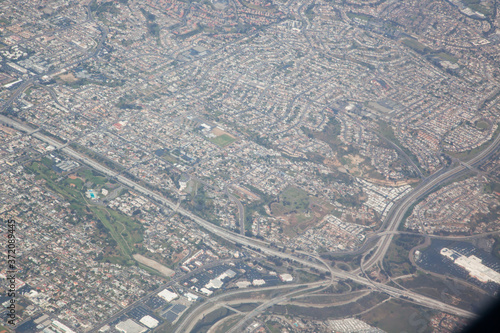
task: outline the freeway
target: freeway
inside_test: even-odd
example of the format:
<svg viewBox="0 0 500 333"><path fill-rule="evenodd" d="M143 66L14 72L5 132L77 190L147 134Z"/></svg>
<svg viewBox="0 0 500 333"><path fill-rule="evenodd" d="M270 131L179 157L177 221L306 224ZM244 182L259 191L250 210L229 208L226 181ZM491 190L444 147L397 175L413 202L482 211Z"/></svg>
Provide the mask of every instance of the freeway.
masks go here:
<svg viewBox="0 0 500 333"><path fill-rule="evenodd" d="M40 86L37 82L40 77L47 76L51 76L58 73L61 73L81 63L90 58L97 56L103 47L108 33L108 28L104 27L96 47L93 52L89 53L82 58L60 69L57 69L36 75L32 75L29 79L25 81L18 87L13 95L4 103L0 109L0 113L2 113L30 86L36 83ZM60 105L58 101L54 91L52 88L43 86L49 93L54 100ZM92 20L90 10L88 10L89 20ZM64 29L60 29L61 32Z"/></svg>
<svg viewBox="0 0 500 333"><path fill-rule="evenodd" d="M35 80L34 78L30 78L22 83L17 89L13 95L4 103L0 109L0 113L3 113L12 103L14 101L20 96L22 92L23 92L36 81Z"/></svg>
<svg viewBox="0 0 500 333"><path fill-rule="evenodd" d="M402 222L408 209L416 202L427 195L441 185L445 184L469 171L469 167L476 167L482 163L492 155L497 150L500 145L500 137L498 135L488 147L475 157L469 161L467 166L460 164L453 168L441 171L430 177L411 192L393 207L389 213L386 222L386 226L384 232L390 232L381 237L377 243L375 252L367 262L363 262L363 269L367 269L382 261L385 256L394 236L394 233Z"/></svg>
<svg viewBox="0 0 500 333"><path fill-rule="evenodd" d="M309 291L316 291L317 287L315 286L308 286L307 288L297 291L293 291L285 294L278 297L275 297L268 301L260 305L248 313L231 328L227 333L234 333L243 331L243 327L245 323L267 309L273 307L273 306L290 300L294 296Z"/></svg>
<svg viewBox="0 0 500 333"><path fill-rule="evenodd" d="M243 235L245 234L245 214L244 207L238 198L237 198L228 191L228 186L224 186L224 192L228 197L228 198L236 204L238 208L238 217L240 234Z"/></svg>
<svg viewBox="0 0 500 333"><path fill-rule="evenodd" d="M177 333L190 332L206 311L211 309L215 306L227 303L227 298L233 299L235 296L242 295L240 298L251 298L255 292L274 291L288 289L294 289L286 294L293 293L304 292L310 289L314 289L326 286L328 282L322 281L320 282L316 282L298 285L294 284L290 285L275 286L269 287L264 287L257 289L246 289L231 291L212 297L202 304L195 310L190 313L179 325L174 332ZM306 287L299 290L295 290L299 287ZM254 302L260 300L253 298Z"/></svg>
<svg viewBox="0 0 500 333"><path fill-rule="evenodd" d="M218 260L196 269L184 275L178 275L174 276L171 280L155 289L126 307L120 310L112 316L104 321L99 323L98 327L94 327L93 329L88 332L95 333L99 332L99 328L109 324L123 315L127 313L134 308L145 303L150 297L157 294L166 288L173 286L177 284L181 281L212 267L226 263L232 262L235 260Z"/></svg>
<svg viewBox="0 0 500 333"><path fill-rule="evenodd" d="M166 206L191 219L205 229L210 232L232 243L248 246L259 249L261 253L286 259L314 269L332 274L332 278L350 279L358 283L379 291L384 292L394 297L398 297L403 296L409 298L414 302L421 305L464 317L474 317L472 313L438 301L422 295L382 284L374 282L368 279L352 273L329 267L322 259L318 258L311 254L298 251L296 253L310 258L306 259L298 257L290 253L282 252L269 246L267 242L254 239L238 234L215 225L203 219L157 193L150 190L140 185L112 170L100 164L75 150L66 144L63 144L39 132L36 132L29 126L4 116L0 114L0 122L4 123L16 129L27 133L40 140L53 146L69 156L81 162L110 177L114 177L118 181L157 202Z"/></svg>

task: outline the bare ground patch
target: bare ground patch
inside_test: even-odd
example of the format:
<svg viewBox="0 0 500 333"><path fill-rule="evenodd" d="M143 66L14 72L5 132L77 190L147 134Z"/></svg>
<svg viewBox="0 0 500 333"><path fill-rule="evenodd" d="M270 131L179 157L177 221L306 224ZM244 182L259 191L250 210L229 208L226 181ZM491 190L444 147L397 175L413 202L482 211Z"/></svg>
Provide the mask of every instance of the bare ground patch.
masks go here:
<svg viewBox="0 0 500 333"><path fill-rule="evenodd" d="M397 181L387 180L383 180L372 178L366 178L366 180L372 183L373 183L384 186L393 187L397 187L414 184L414 183L418 183L421 179L412 178L412 179Z"/></svg>
<svg viewBox="0 0 500 333"><path fill-rule="evenodd" d="M225 134L233 138L234 139L236 139L236 137L218 127L216 127L212 129L212 133L217 136L220 136Z"/></svg>
<svg viewBox="0 0 500 333"><path fill-rule="evenodd" d="M174 275L174 271L167 267L163 265L162 265L154 260L145 257L139 254L134 254L133 257L135 260L143 264L156 270L162 274L168 277L172 276Z"/></svg>
<svg viewBox="0 0 500 333"><path fill-rule="evenodd" d="M65 73L67 74L63 74L59 75L59 78L64 81L70 83L78 81L78 79L71 73Z"/></svg>

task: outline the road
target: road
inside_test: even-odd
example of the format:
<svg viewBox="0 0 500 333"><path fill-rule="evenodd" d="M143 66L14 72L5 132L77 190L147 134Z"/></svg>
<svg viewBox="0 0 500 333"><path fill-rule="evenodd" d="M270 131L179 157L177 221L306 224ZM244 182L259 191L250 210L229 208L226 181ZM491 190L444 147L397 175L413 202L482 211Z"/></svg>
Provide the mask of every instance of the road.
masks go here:
<svg viewBox="0 0 500 333"><path fill-rule="evenodd" d="M386 226L384 231L389 233L382 236L376 244L376 251L368 261L362 265L365 270L382 261L385 256L394 236L394 232L398 229L404 218L406 213L411 206L420 199L427 195L439 186L448 182L469 171L469 166L476 167L482 163L496 151L500 144L500 136L498 136L488 147L475 157L469 161L467 166L460 164L453 168L447 170L443 170L430 177L411 192L398 203L394 205L388 215Z"/></svg>
<svg viewBox="0 0 500 333"><path fill-rule="evenodd" d="M237 243L259 249L264 254L292 260L307 267L330 273L333 277L352 280L375 290L386 293L394 297L402 296L411 298L414 303L466 317L472 317L471 313L415 293L378 283L357 275L358 271L348 272L331 268L328 264L317 262L321 260L301 251L297 253L305 256L309 255L310 259L299 258L295 255L271 248L267 242L249 238L244 236L244 207L226 191L230 199L238 204L240 227L240 234L232 232L216 226L165 198L160 194L150 190L134 182L117 172L106 167L90 159L72 148L67 144L63 144L39 132L33 128L4 116L0 116L0 121L9 125L55 147L72 158L110 177L114 177L123 184L161 204L167 206L181 214L188 217L207 230L233 243ZM393 206L383 226L375 236L375 252L362 266L367 270L383 260L393 239L408 210L413 204L439 186L456 178L479 165L497 149L500 143L500 137L496 137L490 146L466 164L461 164L453 168L447 169L435 174L427 179L413 191ZM0 110L4 111L19 97L21 93L31 85L36 84L40 75L35 75L22 83ZM96 48L91 53L63 68L67 69L97 55L104 45L108 31L106 27L101 27L102 34ZM286 294L270 301L269 304L277 304L286 299ZM89 8L88 13L88 21L92 21L92 15ZM48 91L57 103L57 99L53 91ZM300 15L306 26L310 23ZM64 69L45 73L51 75ZM304 4L299 8L299 13L303 10ZM295 97L292 103L305 92ZM366 251L365 245L361 250ZM257 309L263 311L265 307ZM256 309L251 313L258 313Z"/></svg>
<svg viewBox="0 0 500 333"><path fill-rule="evenodd" d="M245 214L244 207L238 198L237 198L228 191L227 185L224 189L225 194L229 197L228 198L236 204L238 208L238 216L240 233L242 235L246 234L245 233Z"/></svg>
<svg viewBox="0 0 500 333"><path fill-rule="evenodd" d="M126 307L122 309L111 317L100 323L98 327L94 327L90 332L93 333L97 333L100 328L112 322L118 318L125 314L134 308L145 303L149 298L165 289L165 288L173 286L180 281L187 279L192 276L212 267L231 262L234 262L234 260L219 260L209 263L202 267L196 269L184 275L179 275L175 276L168 282L162 285L153 291L150 292L133 303Z"/></svg>
<svg viewBox="0 0 500 333"><path fill-rule="evenodd" d="M191 219L209 232L223 238L232 243L237 243L259 249L264 254L278 257L294 261L305 266L324 272L328 272L337 278L346 279L350 279L358 283L379 291L384 292L394 297L405 296L413 299L413 302L428 307L460 316L469 318L474 316L472 313L418 294L413 292L405 291L378 283L352 273L329 267L319 263L315 260L323 261L310 254L297 251L297 253L305 256L309 256L309 259L300 258L294 255L271 248L267 242L262 241L246 237L217 226L197 216L191 212L179 206L177 212ZM177 205L161 195L146 188L119 174L119 172L112 170L94 161L70 147L55 140L39 132L34 132L30 126L0 115L0 122L4 123L18 130L29 133L34 137L55 147L67 155L82 163L87 165L100 172L110 177L114 177L121 183L159 203L175 209ZM393 233L380 239L386 242L388 238L392 239Z"/></svg>
<svg viewBox="0 0 500 333"><path fill-rule="evenodd" d="M329 267L314 261L310 254L298 252L297 253L310 256L309 260L298 257L294 255L271 248L267 242L249 238L214 225L170 201L159 194L148 189L136 183L114 171L90 159L72 148L36 131L29 126L4 116L0 114L0 121L16 129L27 133L34 137L55 147L72 158L81 162L110 177L114 177L120 182L149 197L155 201L174 209L179 213L190 218L206 230L219 236L233 243L237 243L259 249L265 254L291 260L308 267L330 273L337 278L350 279L358 283L388 294L394 297L404 296L410 298L414 303L465 317L470 317L474 316L469 312L415 293L384 285L359 276L357 271L351 273ZM371 267L384 257L396 231L406 212L413 203L441 184L447 182L463 173L467 169L463 164L452 169L441 172L429 178L427 182L418 187L408 195L390 212L388 222L383 234L377 243L377 249L375 253L364 265L364 269ZM497 137L487 149L470 161L468 165L475 165L480 163L490 155L500 145L500 137ZM20 94L16 92L12 98Z"/></svg>
<svg viewBox="0 0 500 333"><path fill-rule="evenodd" d="M256 308L249 312L235 325L227 333L233 333L242 332L244 328L245 323L267 309L271 308L275 305L288 301L294 296L308 291L316 290L318 286L306 286L308 288L297 291L293 291L272 299L260 305Z"/></svg>
<svg viewBox="0 0 500 333"><path fill-rule="evenodd" d="M257 289L242 289L234 291L227 292L223 294L212 297L195 310L190 313L177 328L174 333L190 332L198 321L199 318L203 315L206 310L210 310L215 306L227 303L224 298L232 297L239 295L243 295L260 291L272 291L284 289L289 289L298 287L298 285L283 285L279 286L265 287ZM328 282L322 281L323 282L318 282L306 284L301 284L301 286L305 286L307 288L299 291L304 292L308 288L315 288L323 286ZM254 299L254 302L258 302L260 299ZM294 290L293 293L297 293L297 290Z"/></svg>

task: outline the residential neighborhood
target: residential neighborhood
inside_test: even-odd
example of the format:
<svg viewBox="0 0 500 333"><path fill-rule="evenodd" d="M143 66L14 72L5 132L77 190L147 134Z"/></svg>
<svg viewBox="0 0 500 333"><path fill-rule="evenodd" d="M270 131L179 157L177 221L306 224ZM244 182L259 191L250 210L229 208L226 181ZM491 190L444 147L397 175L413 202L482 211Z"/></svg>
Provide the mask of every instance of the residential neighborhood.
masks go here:
<svg viewBox="0 0 500 333"><path fill-rule="evenodd" d="M445 241L454 242L456 254L466 257L470 249L494 275L500 261L500 38L498 4L493 0L354 0L342 1L320 0L3 0L0 7L0 209L6 251L0 267L1 332L212 332L352 332L425 331L406 318L413 312L430 332L450 332L466 326L482 303L496 297L500 286L495 281L479 284L458 266L443 272L436 261ZM450 301L442 289L451 280L465 290Z"/></svg>

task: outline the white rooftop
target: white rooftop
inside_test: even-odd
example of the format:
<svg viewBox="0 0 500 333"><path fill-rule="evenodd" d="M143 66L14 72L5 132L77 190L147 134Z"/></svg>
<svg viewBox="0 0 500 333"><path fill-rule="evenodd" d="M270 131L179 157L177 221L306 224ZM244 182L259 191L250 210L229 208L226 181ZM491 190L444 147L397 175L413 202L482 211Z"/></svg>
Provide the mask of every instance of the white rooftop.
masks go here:
<svg viewBox="0 0 500 333"><path fill-rule="evenodd" d="M165 289L159 293L158 292L158 296L164 299L168 302L170 302L178 298L179 297L176 293L172 292L167 289Z"/></svg>
<svg viewBox="0 0 500 333"><path fill-rule="evenodd" d="M140 323L141 323L148 327L149 328L154 328L159 325L159 321L148 315L146 315L140 319Z"/></svg>
<svg viewBox="0 0 500 333"><path fill-rule="evenodd" d="M147 329L143 326L138 324L134 321L132 319L128 319L125 321L123 321L117 324L115 327L118 331L126 333L141 333L147 331Z"/></svg>

